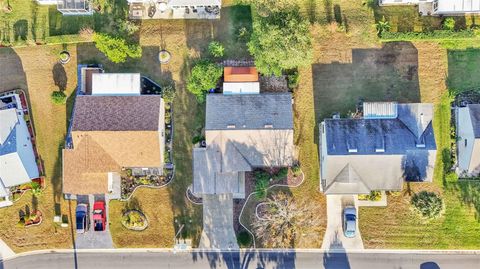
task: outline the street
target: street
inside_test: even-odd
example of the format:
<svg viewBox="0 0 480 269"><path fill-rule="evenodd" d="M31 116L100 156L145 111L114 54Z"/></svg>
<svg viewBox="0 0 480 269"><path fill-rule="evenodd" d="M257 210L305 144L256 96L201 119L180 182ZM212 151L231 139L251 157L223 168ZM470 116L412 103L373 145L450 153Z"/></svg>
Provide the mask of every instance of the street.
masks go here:
<svg viewBox="0 0 480 269"><path fill-rule="evenodd" d="M172 251L124 250L122 251L107 251L100 253L93 251L81 251L76 253L69 251L34 254L29 254L4 261L0 261L0 269L59 268L89 268L117 269L130 268L165 268L186 269L209 268L245 269L249 268L254 269L288 269L298 268L305 269L315 268L338 269L401 269L478 269L480 265L480 253L451 252L447 254L442 252L430 252L408 253L407 251L393 252L382 251L378 252L370 251L358 251L346 253L325 253L320 250L304 252L282 251L251 251L229 252L213 252L197 251L174 253Z"/></svg>

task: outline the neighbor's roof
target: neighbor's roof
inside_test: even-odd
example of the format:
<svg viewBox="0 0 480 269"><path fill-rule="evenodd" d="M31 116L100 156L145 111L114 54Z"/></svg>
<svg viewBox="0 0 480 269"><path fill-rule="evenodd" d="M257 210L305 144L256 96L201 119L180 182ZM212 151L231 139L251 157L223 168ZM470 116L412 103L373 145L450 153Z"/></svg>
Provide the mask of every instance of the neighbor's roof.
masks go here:
<svg viewBox="0 0 480 269"><path fill-rule="evenodd" d="M0 110L0 145L2 145L7 139L18 122L18 120L17 113L15 108L11 108L11 109Z"/></svg>
<svg viewBox="0 0 480 269"><path fill-rule="evenodd" d="M18 121L3 144L0 144L0 180L5 187L10 187L29 182L30 180L39 176L39 173L32 144L30 138L30 134L24 118L18 117ZM14 114L17 118L16 110Z"/></svg>
<svg viewBox="0 0 480 269"><path fill-rule="evenodd" d="M240 130L267 129L293 129L293 120L292 101L290 93L272 94L233 95L211 94L207 95L206 106L206 130L231 130L235 129Z"/></svg>
<svg viewBox="0 0 480 269"><path fill-rule="evenodd" d="M259 79L258 72L256 68L254 67L224 67L224 81L227 82L257 82Z"/></svg>
<svg viewBox="0 0 480 269"><path fill-rule="evenodd" d="M438 3L438 11L436 12L446 12L444 13L453 12L476 12L480 11L480 0L439 0Z"/></svg>
<svg viewBox="0 0 480 269"><path fill-rule="evenodd" d="M76 98L73 118L72 131L120 131L159 130L159 119L161 103L161 97L157 95L131 96L91 96L81 95Z"/></svg>
<svg viewBox="0 0 480 269"><path fill-rule="evenodd" d="M112 96L141 95L141 77L139 73L92 73L92 95Z"/></svg>
<svg viewBox="0 0 480 269"><path fill-rule="evenodd" d="M472 104L468 105L469 110L474 133L475 137L476 138L480 138L480 104Z"/></svg>

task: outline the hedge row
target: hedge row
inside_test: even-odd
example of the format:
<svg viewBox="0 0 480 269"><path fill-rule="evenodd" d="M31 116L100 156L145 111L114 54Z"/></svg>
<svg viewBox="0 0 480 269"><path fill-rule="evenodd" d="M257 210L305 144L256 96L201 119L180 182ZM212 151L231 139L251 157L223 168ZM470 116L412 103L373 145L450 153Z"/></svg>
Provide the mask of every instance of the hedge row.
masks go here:
<svg viewBox="0 0 480 269"><path fill-rule="evenodd" d="M395 41L400 41L423 40L429 40L452 39L465 39L474 38L479 36L478 30L467 29L469 30L456 31L446 30L436 30L429 32L384 32L380 35L382 40Z"/></svg>

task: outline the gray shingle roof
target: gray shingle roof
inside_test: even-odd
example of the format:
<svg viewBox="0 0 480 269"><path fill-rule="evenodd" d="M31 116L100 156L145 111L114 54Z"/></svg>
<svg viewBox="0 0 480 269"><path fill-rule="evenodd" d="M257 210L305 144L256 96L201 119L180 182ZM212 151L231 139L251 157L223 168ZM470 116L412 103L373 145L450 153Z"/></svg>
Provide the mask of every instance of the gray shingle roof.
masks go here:
<svg viewBox="0 0 480 269"><path fill-rule="evenodd" d="M159 129L159 115L160 111L161 97L157 95L147 95L143 96L76 96L73 118L72 131L151 131Z"/></svg>
<svg viewBox="0 0 480 269"><path fill-rule="evenodd" d="M417 149L416 144L417 139L407 127L402 122L397 119L326 119L325 121L327 148L328 155L378 155L405 154L407 150L413 150ZM436 148L432 125L430 123L423 134L425 141L425 149L431 150ZM356 152L349 152L349 148L358 150ZM383 148L385 152L378 152L375 150Z"/></svg>
<svg viewBox="0 0 480 269"><path fill-rule="evenodd" d="M233 95L213 94L207 95L206 116L206 130L248 129L265 129L266 127L274 129L293 129L293 117L291 95L290 93L272 94Z"/></svg>
<svg viewBox="0 0 480 269"><path fill-rule="evenodd" d="M397 104L398 119L404 123L417 138L421 138L420 137L431 122L433 118L433 104L425 103L410 103L408 104Z"/></svg>
<svg viewBox="0 0 480 269"><path fill-rule="evenodd" d="M470 115L473 127L475 138L480 138L480 104L469 104L468 107L470 111Z"/></svg>

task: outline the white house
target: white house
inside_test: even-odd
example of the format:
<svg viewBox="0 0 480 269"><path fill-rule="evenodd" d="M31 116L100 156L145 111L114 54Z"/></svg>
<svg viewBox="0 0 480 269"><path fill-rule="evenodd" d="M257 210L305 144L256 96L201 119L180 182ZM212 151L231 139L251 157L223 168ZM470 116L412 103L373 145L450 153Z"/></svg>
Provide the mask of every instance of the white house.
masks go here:
<svg viewBox="0 0 480 269"><path fill-rule="evenodd" d="M448 15L452 16L457 15L473 14L480 13L480 0L379 0L379 5L383 6L394 5L418 5L419 11L422 15Z"/></svg>
<svg viewBox="0 0 480 269"><path fill-rule="evenodd" d="M464 176L478 176L480 173L480 104L471 104L467 106L459 108L456 111L457 144L457 155L458 165L457 174Z"/></svg>
<svg viewBox="0 0 480 269"><path fill-rule="evenodd" d="M41 5L57 5L57 10L63 14L64 15L91 15L93 14L93 10L92 5L90 0L35 0Z"/></svg>
<svg viewBox="0 0 480 269"><path fill-rule="evenodd" d="M9 188L30 182L32 179L40 177L31 140L31 136L26 123L24 119L22 110L14 107L1 106L5 104L2 100L7 100L3 97L0 101L0 207L8 206L12 204L9 200L10 191ZM10 101L19 96L10 96ZM20 101L16 104L20 107Z"/></svg>

